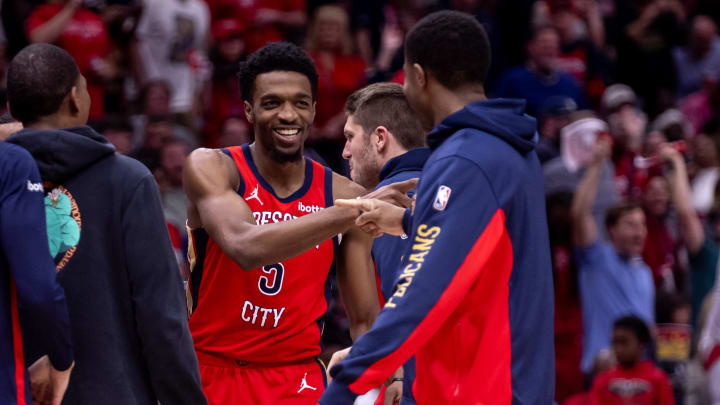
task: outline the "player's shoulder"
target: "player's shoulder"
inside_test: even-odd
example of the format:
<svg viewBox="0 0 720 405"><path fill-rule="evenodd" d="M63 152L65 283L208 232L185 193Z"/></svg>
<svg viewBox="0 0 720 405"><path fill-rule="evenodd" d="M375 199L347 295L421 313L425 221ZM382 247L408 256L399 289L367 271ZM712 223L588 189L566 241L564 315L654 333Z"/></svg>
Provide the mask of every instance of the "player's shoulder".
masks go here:
<svg viewBox="0 0 720 405"><path fill-rule="evenodd" d="M25 148L4 141L0 141L0 169L1 167L0 173L8 175L12 175L13 172L18 171L27 171L32 169L36 165L32 156Z"/></svg>
<svg viewBox="0 0 720 405"><path fill-rule="evenodd" d="M332 177L333 199L341 199L354 198L366 194L367 190L363 187L358 184L353 182L346 177L333 172Z"/></svg>

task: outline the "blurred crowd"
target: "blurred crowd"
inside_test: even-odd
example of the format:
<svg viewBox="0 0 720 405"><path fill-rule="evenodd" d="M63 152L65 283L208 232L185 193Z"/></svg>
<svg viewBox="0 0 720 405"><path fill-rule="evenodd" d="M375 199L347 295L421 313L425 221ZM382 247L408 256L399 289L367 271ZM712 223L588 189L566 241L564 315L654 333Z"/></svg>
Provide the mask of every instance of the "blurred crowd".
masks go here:
<svg viewBox="0 0 720 405"><path fill-rule="evenodd" d="M223 147L252 141L252 131L244 117L244 107L235 75L239 61L269 41L285 40L303 45L318 67L319 83L314 129L307 143L314 158L347 175L347 167L342 157L345 100L352 92L372 82L403 81L403 38L408 29L428 12L448 8L472 13L488 32L494 54L486 88L488 96L527 99L527 113L537 118L539 138L537 153L543 165L555 282L556 394L557 403L582 404L594 377L610 369L619 359L611 324L624 315L635 315L651 326L652 339L643 350L668 375L677 404L709 404L709 390L698 345L716 273L720 236L720 70L720 2L712 0L350 0L17 0L2 2L0 36L0 110L5 108L5 66L15 53L31 42L50 42L66 49L77 60L91 96L90 124L114 144L118 152L135 157L151 169L161 189L168 226L183 272L188 272L184 257L186 201L182 186L182 167L186 156L196 147ZM351 344L340 302L330 307L325 335L328 351ZM637 268L649 270L650 277L628 277Z"/></svg>

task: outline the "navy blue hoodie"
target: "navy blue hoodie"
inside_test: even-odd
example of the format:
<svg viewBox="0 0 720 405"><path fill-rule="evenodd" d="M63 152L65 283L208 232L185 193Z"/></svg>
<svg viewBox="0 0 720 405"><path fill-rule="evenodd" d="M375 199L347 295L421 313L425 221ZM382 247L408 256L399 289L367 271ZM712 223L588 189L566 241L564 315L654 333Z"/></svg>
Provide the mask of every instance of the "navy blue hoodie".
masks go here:
<svg viewBox="0 0 720 405"><path fill-rule="evenodd" d="M6 140L27 149L35 159L47 194L45 202L49 246L58 272L58 279L66 294L76 362L63 403L80 404L157 405L158 401L163 404L204 404L197 363L188 327L183 286L166 227L157 186L151 173L138 161L115 153L114 147L103 137L87 126L61 130L22 130ZM25 336L25 342L32 353L33 336Z"/></svg>
<svg viewBox="0 0 720 405"><path fill-rule="evenodd" d="M374 240L372 248L372 254L380 284L382 302L392 295L403 255L410 245L410 241L405 235L405 238L391 235L384 235ZM420 177L424 165L431 153L428 148L416 148L389 160L380 171L380 183L376 186L375 190L386 185ZM411 405L416 404L412 395L412 386L415 376L415 368L414 359L411 358L404 366L403 397L400 405ZM410 195L414 195L416 190L412 190Z"/></svg>
<svg viewBox="0 0 720 405"><path fill-rule="evenodd" d="M24 355L20 323L37 338L39 354L47 353L52 364L57 370L65 370L71 365L73 358L68 315L64 293L57 281L55 267L49 253L43 199L43 190L38 170L30 154L22 148L0 141L0 367L3 371L0 377L0 404L31 403L29 384L24 363Z"/></svg>
<svg viewBox="0 0 720 405"><path fill-rule="evenodd" d="M416 358L417 373L413 393L418 404L552 404L554 388L553 308L552 279L541 167L534 151L536 141L535 120L524 114L524 101L499 99L468 104L465 108L445 118L427 137L432 153L424 167L418 189L414 214L406 223L412 246L403 260L398 283L370 331L355 342L347 358L331 370L333 381L320 400L322 405L350 404L355 396L380 384L414 353Z"/></svg>

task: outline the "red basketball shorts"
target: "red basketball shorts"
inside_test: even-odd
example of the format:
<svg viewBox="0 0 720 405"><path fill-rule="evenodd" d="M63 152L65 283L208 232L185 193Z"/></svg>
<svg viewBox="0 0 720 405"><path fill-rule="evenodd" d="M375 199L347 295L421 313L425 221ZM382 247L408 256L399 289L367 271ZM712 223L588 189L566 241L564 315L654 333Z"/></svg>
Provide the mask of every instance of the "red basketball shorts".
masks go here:
<svg viewBox="0 0 720 405"><path fill-rule="evenodd" d="M299 405L316 405L325 388L326 382L326 376L324 366L315 358L288 363L248 363L197 352L203 391L210 405L255 405L276 404Z"/></svg>

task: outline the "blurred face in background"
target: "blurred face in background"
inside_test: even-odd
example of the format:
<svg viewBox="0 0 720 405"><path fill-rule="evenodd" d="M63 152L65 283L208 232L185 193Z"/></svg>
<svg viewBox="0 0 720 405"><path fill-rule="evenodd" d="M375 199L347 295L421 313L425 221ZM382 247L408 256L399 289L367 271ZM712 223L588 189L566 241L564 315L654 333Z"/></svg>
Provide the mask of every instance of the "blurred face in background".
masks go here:
<svg viewBox="0 0 720 405"><path fill-rule="evenodd" d="M550 74L555 70L556 62L560 54L560 37L554 29L547 28L536 33L534 38L529 43L527 48L530 63L536 70L544 74Z"/></svg>
<svg viewBox="0 0 720 405"><path fill-rule="evenodd" d="M616 224L608 228L609 237L611 242L618 253L628 256L640 255L643 250L647 232L645 215L642 209L636 208L622 214Z"/></svg>
<svg viewBox="0 0 720 405"><path fill-rule="evenodd" d="M696 165L701 168L705 168L714 167L718 165L717 147L711 138L704 134L699 134L691 139L691 147L693 159Z"/></svg>
<svg viewBox="0 0 720 405"><path fill-rule="evenodd" d="M144 147L148 149L158 150L159 151L162 147L172 136L172 123L169 121L159 121L157 122L148 122L145 127Z"/></svg>
<svg viewBox="0 0 720 405"><path fill-rule="evenodd" d="M165 179L171 186L176 187L182 186L182 175L183 165L187 156L189 153L189 149L185 143L175 141L164 145L161 151L160 161L160 165L165 175Z"/></svg>
<svg viewBox="0 0 720 405"><path fill-rule="evenodd" d="M102 133L108 141L114 145L117 152L126 155L131 152L132 144L132 132L119 129L109 128Z"/></svg>
<svg viewBox="0 0 720 405"><path fill-rule="evenodd" d="M713 20L706 16L698 16L693 19L689 40L689 46L694 56L699 59L701 58L711 50L712 44L717 34L717 28Z"/></svg>
<svg viewBox="0 0 720 405"><path fill-rule="evenodd" d="M649 214L656 217L662 217L667 213L670 199L670 187L668 182L663 176L655 176L648 181L645 191L643 195L644 205Z"/></svg>
<svg viewBox="0 0 720 405"><path fill-rule="evenodd" d="M223 124L219 141L219 147L225 147L239 145L250 142L250 129L244 119L237 117L229 117Z"/></svg>
<svg viewBox="0 0 720 405"><path fill-rule="evenodd" d="M317 10L314 25L314 35L317 47L319 50L335 52L339 51L343 51L344 42L348 32L348 17L346 12L341 7L329 5L321 7Z"/></svg>
<svg viewBox="0 0 720 405"><path fill-rule="evenodd" d="M245 42L243 38L239 36L231 36L220 41L218 45L218 50L222 58L227 61L230 62L236 61L242 58L245 50Z"/></svg>
<svg viewBox="0 0 720 405"><path fill-rule="evenodd" d="M645 347L641 343L633 331L625 328L614 328L612 339L612 348L618 363L625 368L629 368L636 364L642 357Z"/></svg>
<svg viewBox="0 0 720 405"><path fill-rule="evenodd" d="M158 83L150 84L146 91L143 108L143 112L147 115L165 115L169 113L169 104L170 98L168 89L164 84Z"/></svg>

